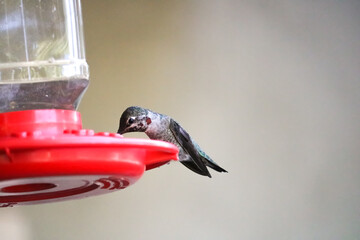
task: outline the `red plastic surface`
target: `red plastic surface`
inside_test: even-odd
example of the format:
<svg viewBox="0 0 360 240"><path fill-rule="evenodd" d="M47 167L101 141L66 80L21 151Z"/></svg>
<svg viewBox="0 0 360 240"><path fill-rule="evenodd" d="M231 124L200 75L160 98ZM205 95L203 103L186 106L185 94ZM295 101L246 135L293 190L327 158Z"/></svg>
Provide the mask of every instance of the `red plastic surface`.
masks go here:
<svg viewBox="0 0 360 240"><path fill-rule="evenodd" d="M178 149L173 145L166 142L143 139L132 139L124 138L119 134L103 132L96 133L92 130L82 129L81 118L79 113L75 111L51 109L53 110L32 110L4 113L0 113L0 206L5 207L22 204L31 204L66 200L96 195L125 188L136 182L145 171L162 165L172 160L177 160Z"/></svg>

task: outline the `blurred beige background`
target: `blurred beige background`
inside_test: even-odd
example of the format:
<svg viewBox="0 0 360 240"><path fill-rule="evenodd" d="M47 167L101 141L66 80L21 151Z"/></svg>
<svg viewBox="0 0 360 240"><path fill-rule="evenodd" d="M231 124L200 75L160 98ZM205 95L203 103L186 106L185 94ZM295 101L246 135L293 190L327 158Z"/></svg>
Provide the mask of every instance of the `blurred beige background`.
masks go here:
<svg viewBox="0 0 360 240"><path fill-rule="evenodd" d="M91 69L91 84L83 99L79 109L83 118L84 127L102 131L116 131L120 115L127 106L139 105L173 116L188 130L208 154L230 173L224 174L213 173L213 179L198 176L176 162L145 173L138 183L122 191L106 195L81 200L8 209L1 209L0 222L1 239L33 240L158 239L275 239L360 239L360 15L360 1L253 1L249 0L157 1L85 0L83 6L87 59ZM143 134L133 134L128 137L147 137Z"/></svg>

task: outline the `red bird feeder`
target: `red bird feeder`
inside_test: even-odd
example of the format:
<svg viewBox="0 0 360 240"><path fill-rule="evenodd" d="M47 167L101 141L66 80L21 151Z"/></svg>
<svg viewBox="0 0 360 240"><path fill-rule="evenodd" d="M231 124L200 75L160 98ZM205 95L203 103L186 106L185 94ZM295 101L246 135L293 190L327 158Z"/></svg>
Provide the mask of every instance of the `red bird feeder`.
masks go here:
<svg viewBox="0 0 360 240"><path fill-rule="evenodd" d="M5 54L0 53L0 207L28 204L42 203L74 199L106 193L126 188L137 181L146 170L163 165L171 160L177 160L178 149L172 144L160 141L141 139L127 139L116 133L100 132L96 134L93 130L83 129L80 114L75 111L88 85L89 74L83 44L81 9L79 0L48 1L27 1L5 0L0 2L0 44Z"/></svg>
<svg viewBox="0 0 360 240"><path fill-rule="evenodd" d="M173 145L165 142L142 139L127 139L118 134L103 132L96 133L92 130L82 129L80 114L76 111L66 110L30 110L4 113L0 114L0 206L5 207L17 204L31 204L66 200L101 194L126 188L137 181L146 170L165 164L171 159L177 159L177 148Z"/></svg>

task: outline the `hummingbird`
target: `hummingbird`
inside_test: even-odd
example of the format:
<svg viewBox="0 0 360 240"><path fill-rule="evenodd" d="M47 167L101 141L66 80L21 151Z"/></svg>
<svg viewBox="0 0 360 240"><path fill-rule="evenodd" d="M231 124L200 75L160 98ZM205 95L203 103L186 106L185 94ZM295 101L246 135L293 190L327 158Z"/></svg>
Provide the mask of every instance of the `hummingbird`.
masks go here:
<svg viewBox="0 0 360 240"><path fill-rule="evenodd" d="M211 177L211 175L207 167L209 167L219 172L228 172L222 168L210 158L181 126L172 118L166 115L155 112L151 110L136 106L132 106L127 108L122 114L120 119L118 133L122 134L130 132L144 132L150 139L166 141L177 146L179 150L178 157L180 162L192 171L201 175Z"/></svg>

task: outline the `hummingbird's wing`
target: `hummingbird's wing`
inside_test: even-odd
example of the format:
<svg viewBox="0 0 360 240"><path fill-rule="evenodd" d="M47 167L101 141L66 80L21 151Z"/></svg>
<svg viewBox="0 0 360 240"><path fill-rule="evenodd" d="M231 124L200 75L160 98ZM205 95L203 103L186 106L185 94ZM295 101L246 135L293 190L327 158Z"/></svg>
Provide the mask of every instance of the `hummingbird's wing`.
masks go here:
<svg viewBox="0 0 360 240"><path fill-rule="evenodd" d="M191 159L188 161L182 161L183 164L193 171L199 174L211 177L211 176L205 164L202 160L203 156L201 156L196 147L193 143L191 138L189 134L175 121L171 118L169 127L173 135L176 140L185 151L190 155Z"/></svg>

